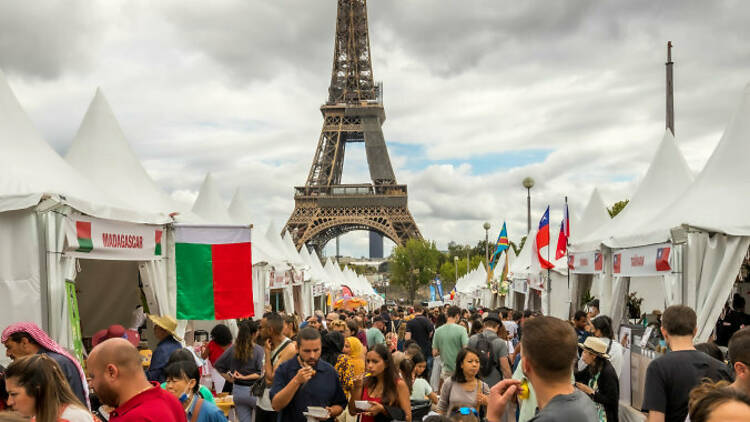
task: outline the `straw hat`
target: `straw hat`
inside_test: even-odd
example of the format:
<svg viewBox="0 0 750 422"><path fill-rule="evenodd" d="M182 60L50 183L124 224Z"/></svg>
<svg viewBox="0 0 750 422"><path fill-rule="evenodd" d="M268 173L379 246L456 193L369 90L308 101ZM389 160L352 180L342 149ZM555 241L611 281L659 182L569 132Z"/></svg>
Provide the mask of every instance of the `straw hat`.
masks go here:
<svg viewBox="0 0 750 422"><path fill-rule="evenodd" d="M176 333L177 323L176 319L170 316L161 316L150 314L149 313L148 317L152 322L170 333L173 337L179 341L183 341Z"/></svg>
<svg viewBox="0 0 750 422"><path fill-rule="evenodd" d="M606 353L607 349L607 344L603 340L589 335L583 344L578 343L579 347L590 352L591 353L602 357L609 360L610 356Z"/></svg>

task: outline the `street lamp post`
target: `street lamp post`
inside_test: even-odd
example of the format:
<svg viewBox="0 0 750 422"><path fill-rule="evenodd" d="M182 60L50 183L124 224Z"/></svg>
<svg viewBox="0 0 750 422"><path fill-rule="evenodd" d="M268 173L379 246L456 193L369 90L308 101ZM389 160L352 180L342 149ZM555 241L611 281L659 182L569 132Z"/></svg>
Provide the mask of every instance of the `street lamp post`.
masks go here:
<svg viewBox="0 0 750 422"><path fill-rule="evenodd" d="M530 191L532 187L533 187L535 183L534 179L530 177L525 177L522 182L523 186L527 189L527 234L530 233L531 226L530 205Z"/></svg>
<svg viewBox="0 0 750 422"><path fill-rule="evenodd" d="M490 222L486 222L482 225L485 230L485 266L487 266L489 261L488 250L488 232L491 227Z"/></svg>

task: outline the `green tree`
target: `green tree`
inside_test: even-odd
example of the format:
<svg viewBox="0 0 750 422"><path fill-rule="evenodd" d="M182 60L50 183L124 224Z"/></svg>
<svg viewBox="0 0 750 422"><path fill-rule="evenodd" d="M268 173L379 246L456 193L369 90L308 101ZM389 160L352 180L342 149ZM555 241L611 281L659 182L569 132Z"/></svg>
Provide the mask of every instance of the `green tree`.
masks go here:
<svg viewBox="0 0 750 422"><path fill-rule="evenodd" d="M456 266L458 269L458 276L459 278L463 276L468 272L466 262L466 257L461 258L460 256L458 261L447 260L440 266L439 273L444 291L449 290L456 284ZM470 261L469 269L475 269L479 265L483 265L484 260L483 256L476 255L471 257Z"/></svg>
<svg viewBox="0 0 750 422"><path fill-rule="evenodd" d="M629 201L629 200L625 199L627 200L622 200L615 203L611 208L607 208L607 210L611 218L613 218L618 214L628 205Z"/></svg>
<svg viewBox="0 0 750 422"><path fill-rule="evenodd" d="M516 247L516 244L512 242L510 242L510 244L513 248L516 255L518 255L523 247L527 239L527 236L523 236L520 241L518 245Z"/></svg>
<svg viewBox="0 0 750 422"><path fill-rule="evenodd" d="M395 247L390 258L391 266L391 282L404 287L408 291L410 302L413 303L415 298L416 292L419 287L427 285L433 280L438 270L438 264L441 254L437 249L435 243L426 240L414 239L408 239L405 245Z"/></svg>

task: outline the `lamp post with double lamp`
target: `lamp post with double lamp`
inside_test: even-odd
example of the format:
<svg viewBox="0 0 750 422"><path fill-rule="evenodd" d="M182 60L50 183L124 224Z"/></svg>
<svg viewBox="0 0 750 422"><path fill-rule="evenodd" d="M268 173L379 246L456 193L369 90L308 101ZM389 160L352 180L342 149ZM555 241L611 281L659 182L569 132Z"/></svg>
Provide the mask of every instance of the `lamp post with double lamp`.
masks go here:
<svg viewBox="0 0 750 422"><path fill-rule="evenodd" d="M487 266L489 261L488 252L488 232L491 227L490 222L486 222L482 225L485 230L485 266Z"/></svg>
<svg viewBox="0 0 750 422"><path fill-rule="evenodd" d="M525 177L522 182L523 186L527 189L527 234L530 233L531 226L530 207L530 191L532 187L533 187L535 183L534 179L530 177Z"/></svg>

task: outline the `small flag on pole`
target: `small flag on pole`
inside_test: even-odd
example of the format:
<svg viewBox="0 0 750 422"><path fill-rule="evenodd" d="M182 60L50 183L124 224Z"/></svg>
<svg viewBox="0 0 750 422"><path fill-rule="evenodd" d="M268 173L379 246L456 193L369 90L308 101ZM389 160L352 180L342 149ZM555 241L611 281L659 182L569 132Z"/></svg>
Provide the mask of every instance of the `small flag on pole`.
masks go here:
<svg viewBox="0 0 750 422"><path fill-rule="evenodd" d="M542 269L550 269L555 268L553 264L543 258L540 251L545 247L549 247L550 242L549 225L549 206L548 206L540 221L538 230L535 238L536 242L535 248L538 261Z"/></svg>

